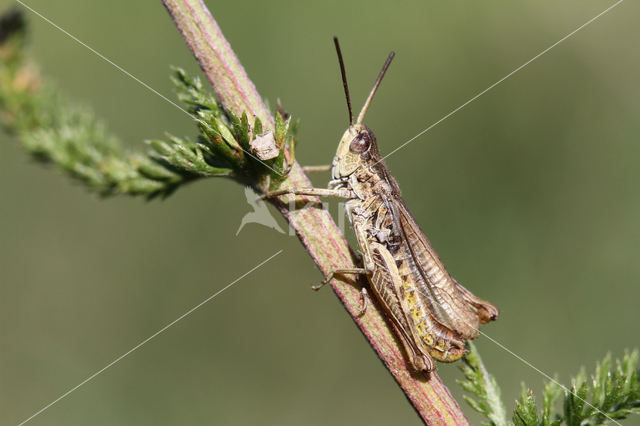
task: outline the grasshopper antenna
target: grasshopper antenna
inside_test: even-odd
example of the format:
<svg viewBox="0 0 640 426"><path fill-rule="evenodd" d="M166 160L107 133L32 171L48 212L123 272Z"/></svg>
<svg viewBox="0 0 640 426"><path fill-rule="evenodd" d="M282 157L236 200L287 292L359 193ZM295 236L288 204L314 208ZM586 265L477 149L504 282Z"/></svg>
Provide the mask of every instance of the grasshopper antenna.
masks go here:
<svg viewBox="0 0 640 426"><path fill-rule="evenodd" d="M350 96L346 77L346 73L342 55L339 43L338 38L334 36L333 38L337 53L341 72L342 80L348 108L349 116L349 124L353 126L353 115Z"/></svg>
<svg viewBox="0 0 640 426"><path fill-rule="evenodd" d="M387 58L380 72L370 93L357 119L357 124L361 124L366 113L379 86L389 66L395 55L395 52L392 51Z"/></svg>

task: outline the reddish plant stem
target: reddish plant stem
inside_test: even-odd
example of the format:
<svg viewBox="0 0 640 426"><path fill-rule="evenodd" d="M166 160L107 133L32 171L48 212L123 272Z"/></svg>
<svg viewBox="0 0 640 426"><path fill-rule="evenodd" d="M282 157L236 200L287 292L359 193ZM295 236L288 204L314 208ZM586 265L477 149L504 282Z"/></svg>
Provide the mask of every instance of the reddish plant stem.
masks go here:
<svg viewBox="0 0 640 426"><path fill-rule="evenodd" d="M260 118L264 127L273 129L274 121L253 84L209 11L201 0L163 0L164 4L215 90L223 105L239 116L243 113ZM411 373L397 339L389 327L379 307L375 304L362 316L358 316L360 297L358 290L348 283L335 278L331 283L332 288L385 366L393 376L423 421L433 425L469 425L467 420L456 402L435 372L429 375ZM302 243L322 272L326 274L339 267L355 267L347 242L327 211L312 208L291 210L283 203L276 204L295 231ZM311 187L310 181L296 162L282 186Z"/></svg>

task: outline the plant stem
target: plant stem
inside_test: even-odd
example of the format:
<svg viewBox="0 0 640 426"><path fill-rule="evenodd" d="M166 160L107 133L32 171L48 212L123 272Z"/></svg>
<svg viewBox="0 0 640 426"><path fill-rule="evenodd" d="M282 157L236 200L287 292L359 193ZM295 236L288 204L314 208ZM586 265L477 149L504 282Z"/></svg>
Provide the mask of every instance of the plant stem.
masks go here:
<svg viewBox="0 0 640 426"><path fill-rule="evenodd" d="M213 17L201 0L163 0L164 4L215 90L224 106L239 116L244 112L261 120L265 129L274 129L274 121L253 84L247 75ZM428 375L411 373L400 345L377 305L370 307L363 316L358 316L360 301L359 291L352 285L340 279L334 279L331 283L332 288L346 309L401 388L423 421L433 425L468 425L467 420L456 402L435 372ZM282 202L275 202L319 268L325 275L337 268L351 268L356 266L348 244L328 212L322 209L291 209ZM311 183L296 162L281 186L310 187Z"/></svg>

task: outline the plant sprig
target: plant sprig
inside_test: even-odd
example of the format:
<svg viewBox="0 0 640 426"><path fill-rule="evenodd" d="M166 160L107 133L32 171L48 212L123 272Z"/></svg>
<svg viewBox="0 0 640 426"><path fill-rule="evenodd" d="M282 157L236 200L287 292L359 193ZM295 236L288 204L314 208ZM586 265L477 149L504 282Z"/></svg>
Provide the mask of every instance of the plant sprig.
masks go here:
<svg viewBox="0 0 640 426"><path fill-rule="evenodd" d="M25 40L25 25L21 14L15 10L0 19L0 112L5 129L17 135L25 149L37 160L55 165L92 189L105 196L118 194L141 195L151 198L170 195L179 186L198 179L209 177L229 177L265 191L271 183L280 181L287 173L292 159L287 158L287 149L293 148L296 127L289 116L285 121L280 113L276 114L273 142L277 154L274 158L261 159L253 152L252 141L262 134L262 125L257 118L251 124L246 114L239 117L224 109L211 93L207 92L198 78L191 78L180 68L174 69L172 80L177 90L178 98L197 123L198 133L195 140L167 134L166 140L148 140L148 153L133 152L123 149L120 143L87 108L75 105L63 98L52 84L43 82L34 65L26 61L24 52Z"/></svg>
<svg viewBox="0 0 640 426"><path fill-rule="evenodd" d="M464 364L460 367L467 381L458 381L458 384L468 393L475 396L475 398L468 395L463 396L465 400L474 410L484 415L490 421L484 425L499 426L507 425L505 409L500 396L500 390L494 377L488 373L474 344L471 342L468 343L468 351L463 360Z"/></svg>
<svg viewBox="0 0 640 426"><path fill-rule="evenodd" d="M554 381L546 382L543 394L542 412L538 409L536 398L531 390L524 388L519 398L516 402L511 423L507 423L495 378L488 374L474 345L470 344L468 354L464 357L465 363L461 368L466 380L459 382L463 389L473 396L465 395L465 399L473 409L486 417L489 425L556 426L564 424L571 426L604 424L612 420L623 420L631 414L640 414L640 384L638 380L639 369L638 365L639 351L626 352L622 359L615 361L615 369L610 353L597 365L594 373L589 380L583 368L571 382L571 387L564 389ZM563 395L562 411L553 413L557 403Z"/></svg>

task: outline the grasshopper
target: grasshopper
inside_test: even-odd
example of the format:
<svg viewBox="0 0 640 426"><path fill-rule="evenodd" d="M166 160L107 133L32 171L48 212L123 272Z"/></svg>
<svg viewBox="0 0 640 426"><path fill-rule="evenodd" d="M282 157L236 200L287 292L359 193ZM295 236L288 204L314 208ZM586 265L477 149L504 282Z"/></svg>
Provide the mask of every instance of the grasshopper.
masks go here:
<svg viewBox="0 0 640 426"><path fill-rule="evenodd" d="M376 298L384 310L402 344L411 365L417 371L434 371L435 361L454 362L466 354L465 341L479 336L478 325L498 318L498 309L486 301L478 298L456 281L448 272L401 197L399 186L388 170L379 152L374 133L363 124L364 116L394 56L394 51L388 56L360 113L354 123L344 64L338 40L334 37L349 114L349 126L340 140L332 165L332 178L327 189L313 188L286 189L268 193L267 198L286 194L328 196L345 199L346 210L362 253L362 267L337 269L328 274L317 289L328 282L336 275L348 274L365 275ZM362 314L367 309L367 291L362 288Z"/></svg>

